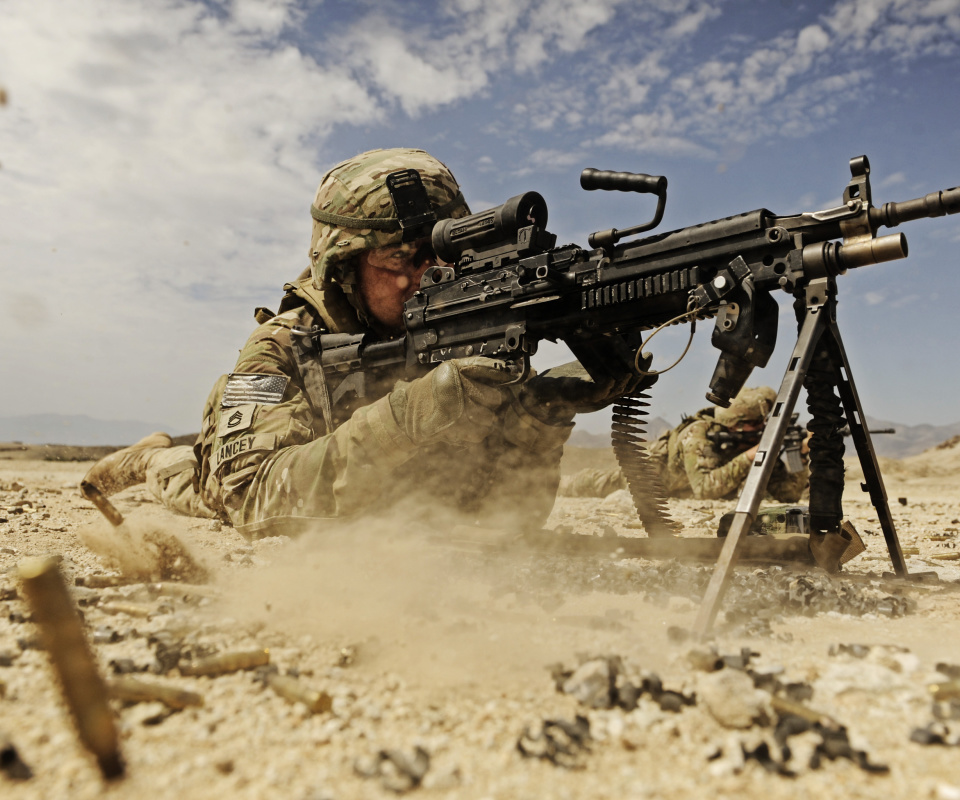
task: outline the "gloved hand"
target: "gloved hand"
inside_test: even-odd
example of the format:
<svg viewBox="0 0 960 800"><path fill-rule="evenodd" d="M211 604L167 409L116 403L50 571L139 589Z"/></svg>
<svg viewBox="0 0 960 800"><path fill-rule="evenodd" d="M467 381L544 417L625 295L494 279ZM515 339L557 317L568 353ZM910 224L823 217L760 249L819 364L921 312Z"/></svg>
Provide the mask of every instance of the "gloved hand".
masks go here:
<svg viewBox="0 0 960 800"><path fill-rule="evenodd" d="M506 385L516 379L503 361L481 357L453 359L442 363L428 374L409 382L399 381L388 396L392 414L399 426L414 444L421 445L442 441L457 444L476 444L486 438L497 421L497 410L513 396Z"/></svg>
<svg viewBox="0 0 960 800"><path fill-rule="evenodd" d="M658 376L642 376L628 374L599 383L593 381L579 361L572 361L558 367L552 368L527 380L520 389L519 400L524 409L542 422L552 425L566 425L572 422L576 414L589 413L600 410L615 402L617 398L630 391L634 391L652 386Z"/></svg>

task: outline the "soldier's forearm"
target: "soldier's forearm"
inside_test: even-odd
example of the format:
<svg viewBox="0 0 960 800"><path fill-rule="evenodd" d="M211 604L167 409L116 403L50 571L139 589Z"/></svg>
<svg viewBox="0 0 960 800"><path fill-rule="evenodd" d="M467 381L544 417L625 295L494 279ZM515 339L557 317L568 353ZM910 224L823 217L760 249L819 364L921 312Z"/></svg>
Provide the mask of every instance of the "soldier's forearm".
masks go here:
<svg viewBox="0 0 960 800"><path fill-rule="evenodd" d="M418 449L400 429L391 413L388 398L384 398L359 409L332 433L305 444L284 448L264 462L250 486L238 515L243 519L235 524L244 526L277 516L336 518L349 516L365 509L374 503L391 481L391 473L411 457Z"/></svg>

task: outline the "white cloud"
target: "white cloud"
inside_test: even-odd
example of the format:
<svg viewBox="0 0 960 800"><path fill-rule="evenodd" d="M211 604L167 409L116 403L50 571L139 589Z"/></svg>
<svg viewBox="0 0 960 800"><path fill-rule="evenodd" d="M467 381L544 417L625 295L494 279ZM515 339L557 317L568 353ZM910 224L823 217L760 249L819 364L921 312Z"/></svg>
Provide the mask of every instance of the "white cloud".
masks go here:
<svg viewBox="0 0 960 800"><path fill-rule="evenodd" d="M899 185L905 183L907 179L905 173L901 172L896 172L884 178L878 185L882 188L886 188L890 186Z"/></svg>
<svg viewBox="0 0 960 800"><path fill-rule="evenodd" d="M253 294L276 298L281 281L295 276L305 262L310 223L307 208L318 177L315 148L339 121L375 122L382 112L376 100L341 67L324 67L273 35L295 16L279 4L258 17L245 4L239 20L230 5L213 13L203 4L165 0L44 4L8 0L4 3L0 71L11 101L0 115L0 210L5 222L0 241L3 293L34 296L44 312L0 317L0 336L32 339L13 359L35 358L38 352L56 353L63 369L44 371L37 385L88 385L92 358L131 374L131 386L122 386L115 400L130 409L142 357L129 351L135 338L146 352L158 352L146 343L166 339L186 345L181 365L221 358L224 370L239 338L203 320L237 304L250 305ZM188 352L203 328L208 352ZM207 362L207 382L216 376ZM32 364L16 364L28 373Z"/></svg>
<svg viewBox="0 0 960 800"><path fill-rule="evenodd" d="M828 48L830 41L828 34L818 25L811 25L802 29L797 38L797 51L798 55L803 56L822 52Z"/></svg>
<svg viewBox="0 0 960 800"><path fill-rule="evenodd" d="M895 58L903 59L932 54L947 55L956 53L960 47L960 3L955 0L841 0L824 19L825 25L832 30L848 55L853 49L891 55Z"/></svg>
<svg viewBox="0 0 960 800"><path fill-rule="evenodd" d="M628 151L645 152L653 152L675 156L685 156L701 158L711 158L715 156L714 152L682 135L682 126L677 124L674 116L669 109L662 109L656 112L636 114L602 135L591 139L588 144L596 146L621 148Z"/></svg>
<svg viewBox="0 0 960 800"><path fill-rule="evenodd" d="M502 143L522 146L526 168L567 168L592 148L608 148L704 159L735 159L757 140L800 136L834 122L847 103L869 101L879 63L955 54L960 36L960 0L840 0L791 30L759 43L722 25L734 6L693 0L667 4L656 0L449 0L432 4L316 3L279 0L87 0L81 3L4 0L0 33L0 79L11 99L0 112L0 290L7 306L0 318L0 336L30 338L14 366L38 374L27 361L55 351L62 366L35 379L47 397L60 385L80 386L93 369L133 370L131 385L120 385L109 402L126 409L148 381L152 365L138 353L168 357L164 381L177 369L209 375L228 364L249 324L234 313L279 296L279 286L303 267L310 226L307 207L323 165L332 161L328 143L341 127L373 128L388 135L398 114L405 121L450 109L449 130L426 133L455 139L467 119L485 134L463 145L464 160L478 171L503 171ZM235 320L227 327L209 324L222 316Z"/></svg>
<svg viewBox="0 0 960 800"><path fill-rule="evenodd" d="M224 5L231 17L235 26L241 30L262 35L277 35L285 28L303 19L303 10L292 0L228 0Z"/></svg>
<svg viewBox="0 0 960 800"><path fill-rule="evenodd" d="M488 71L474 62L474 57L468 53L459 53L464 58L437 58L431 47L424 47L421 39L395 29L387 20L366 20L336 44L344 62L364 76L389 106L398 103L407 114L413 115L445 105L476 93L487 85Z"/></svg>
<svg viewBox="0 0 960 800"><path fill-rule="evenodd" d="M720 8L711 6L707 4L700 4L699 6L678 15L676 21L666 29L664 36L669 39L685 39L698 31L709 21L717 18L722 13ZM673 10L680 11L675 5Z"/></svg>
<svg viewBox="0 0 960 800"><path fill-rule="evenodd" d="M541 174L583 164L584 157L582 152L549 148L534 150L526 157L524 166L514 171L514 175L519 177L531 174Z"/></svg>

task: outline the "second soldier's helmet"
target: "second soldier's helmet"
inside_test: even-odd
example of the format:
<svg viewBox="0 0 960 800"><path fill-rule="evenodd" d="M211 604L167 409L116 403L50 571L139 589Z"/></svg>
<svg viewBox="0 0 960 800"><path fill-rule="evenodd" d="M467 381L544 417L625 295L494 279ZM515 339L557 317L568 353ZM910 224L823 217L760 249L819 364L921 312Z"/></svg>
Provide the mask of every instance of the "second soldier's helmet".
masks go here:
<svg viewBox="0 0 960 800"><path fill-rule="evenodd" d="M401 243L402 234L393 199L386 185L387 175L402 170L415 169L419 174L436 219L464 217L470 213L456 180L446 165L419 149L395 148L365 152L337 165L322 177L310 212L314 220L310 251L311 269L314 285L321 289L337 283L352 296L357 257L365 250Z"/></svg>
<svg viewBox="0 0 960 800"><path fill-rule="evenodd" d="M732 401L728 408L717 407L714 412L715 421L727 427L732 427L741 423L762 423L772 409L776 398L776 393L772 388L764 386L752 388L743 388Z"/></svg>

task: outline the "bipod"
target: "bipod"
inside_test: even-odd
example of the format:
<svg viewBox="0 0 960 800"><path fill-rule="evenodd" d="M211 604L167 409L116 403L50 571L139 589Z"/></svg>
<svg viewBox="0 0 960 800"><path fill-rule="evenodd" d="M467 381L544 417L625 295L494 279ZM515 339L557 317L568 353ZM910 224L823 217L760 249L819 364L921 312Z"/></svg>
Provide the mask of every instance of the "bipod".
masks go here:
<svg viewBox="0 0 960 800"><path fill-rule="evenodd" d="M869 493L881 525L895 573L900 578L909 576L890 511L878 463L836 321L836 284L833 278L814 279L805 287L805 304L796 344L745 483L713 574L694 622L693 634L702 640L711 629L730 580L741 545L741 538L751 529L779 454L802 386L806 386L812 418L810 501L812 539L817 533L838 531L842 516L843 469L840 403L849 426L865 479L862 488ZM833 392L834 386L839 391L839 402Z"/></svg>

